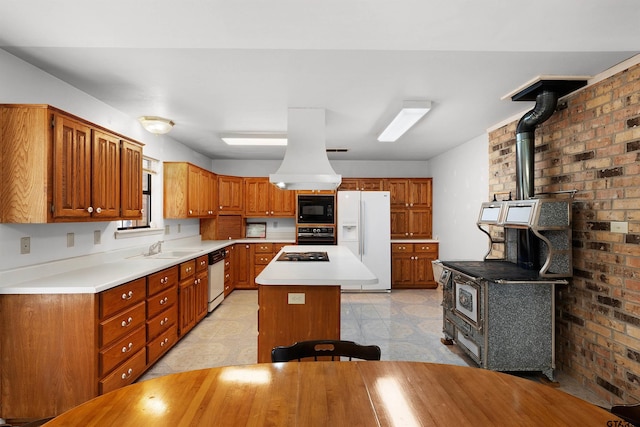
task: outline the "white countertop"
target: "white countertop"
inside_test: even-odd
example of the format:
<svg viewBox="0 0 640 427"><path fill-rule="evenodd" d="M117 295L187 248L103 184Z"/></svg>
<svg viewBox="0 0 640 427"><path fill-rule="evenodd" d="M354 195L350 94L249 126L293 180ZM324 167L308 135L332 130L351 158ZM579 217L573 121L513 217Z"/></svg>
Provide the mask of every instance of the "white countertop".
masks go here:
<svg viewBox="0 0 640 427"><path fill-rule="evenodd" d="M439 240L435 239L391 239L391 243L439 243Z"/></svg>
<svg viewBox="0 0 640 427"><path fill-rule="evenodd" d="M0 272L0 294L64 294L97 293L148 275L180 263L236 243L251 243L272 242L295 243L295 239L240 239L236 240L210 240L191 242L187 245L173 246L168 241L163 247L162 252L182 251L190 253L178 257L168 258L142 257L143 249L132 249L101 253L24 267L13 270Z"/></svg>
<svg viewBox="0 0 640 427"><path fill-rule="evenodd" d="M335 285L358 284L365 286L378 283L378 279L347 247L332 245L306 245L302 246L285 246L256 278L256 283L263 285ZM327 252L330 261L276 261L282 252L312 252L321 251Z"/></svg>

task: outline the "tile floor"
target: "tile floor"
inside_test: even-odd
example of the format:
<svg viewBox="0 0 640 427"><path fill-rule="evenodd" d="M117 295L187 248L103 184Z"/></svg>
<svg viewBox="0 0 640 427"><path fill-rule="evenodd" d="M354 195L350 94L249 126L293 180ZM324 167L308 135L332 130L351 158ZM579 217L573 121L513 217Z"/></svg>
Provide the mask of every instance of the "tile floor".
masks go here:
<svg viewBox="0 0 640 427"><path fill-rule="evenodd" d="M473 365L456 346L445 346L440 342L442 324L441 290L395 290L391 293L342 293L342 320L341 324L342 338L365 344L375 343L381 347L383 360L408 360L463 365ZM147 372L138 381L178 372L219 366L257 363L257 291L236 290L222 304L201 322ZM607 403L566 375L556 371L554 387L595 404L608 407Z"/></svg>

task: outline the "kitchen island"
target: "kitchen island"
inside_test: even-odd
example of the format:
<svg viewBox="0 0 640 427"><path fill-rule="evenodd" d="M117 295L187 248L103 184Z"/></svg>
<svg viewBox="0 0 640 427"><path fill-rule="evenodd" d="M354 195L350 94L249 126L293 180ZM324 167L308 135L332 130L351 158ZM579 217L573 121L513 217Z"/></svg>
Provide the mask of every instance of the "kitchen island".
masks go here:
<svg viewBox="0 0 640 427"><path fill-rule="evenodd" d="M271 362L271 348L281 345L290 345L298 341L317 339L340 339L340 287L347 284L372 285L378 282L376 276L346 247L332 245L322 246L285 246L256 278L256 282L260 285L258 291L259 306L258 317L258 363ZM298 253L326 253L328 260L310 260L308 256L291 256L300 260L279 260L283 254Z"/></svg>

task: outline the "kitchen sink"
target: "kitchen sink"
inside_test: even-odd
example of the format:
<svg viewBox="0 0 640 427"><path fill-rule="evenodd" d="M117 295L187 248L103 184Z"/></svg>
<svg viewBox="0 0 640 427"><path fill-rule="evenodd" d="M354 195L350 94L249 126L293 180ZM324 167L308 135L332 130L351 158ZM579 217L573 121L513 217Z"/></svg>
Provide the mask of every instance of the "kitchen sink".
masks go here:
<svg viewBox="0 0 640 427"><path fill-rule="evenodd" d="M166 258L168 259L185 257L191 255L198 253L198 251L168 251L166 252L160 252L160 253L148 256L148 258Z"/></svg>
<svg viewBox="0 0 640 427"><path fill-rule="evenodd" d="M145 254L140 254L128 257L127 259L175 259L197 254L200 251L193 250L189 250L181 251L175 250L177 251L170 251L162 252L155 254L151 255Z"/></svg>

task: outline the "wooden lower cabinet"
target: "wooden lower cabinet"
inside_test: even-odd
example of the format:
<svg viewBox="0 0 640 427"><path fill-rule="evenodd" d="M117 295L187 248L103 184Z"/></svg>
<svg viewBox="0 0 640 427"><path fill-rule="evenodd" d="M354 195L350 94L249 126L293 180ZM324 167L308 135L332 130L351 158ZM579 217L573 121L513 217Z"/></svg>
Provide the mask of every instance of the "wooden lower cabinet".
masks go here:
<svg viewBox="0 0 640 427"><path fill-rule="evenodd" d="M227 297L235 288L235 274L236 272L234 267L235 259L235 249L236 245L232 245L225 248L224 271L224 297Z"/></svg>
<svg viewBox="0 0 640 427"><path fill-rule="evenodd" d="M436 288L437 284L433 276L431 261L438 259L438 243L393 243L391 250L392 261L391 264L391 274L392 288Z"/></svg>
<svg viewBox="0 0 640 427"><path fill-rule="evenodd" d="M258 363L271 362L271 351L273 347L281 345L290 345L298 341L317 339L340 339L340 305L341 295L340 286L270 285L259 286L258 295ZM290 293L304 294L306 304L288 304L288 297Z"/></svg>
<svg viewBox="0 0 640 427"><path fill-rule="evenodd" d="M52 294L0 295L0 418L8 420L21 420L55 416L95 397L134 382L207 313L208 285L208 260L205 256L166 269L96 294ZM189 282L186 300L194 302L183 308L182 300L185 293L178 296L178 287Z"/></svg>

